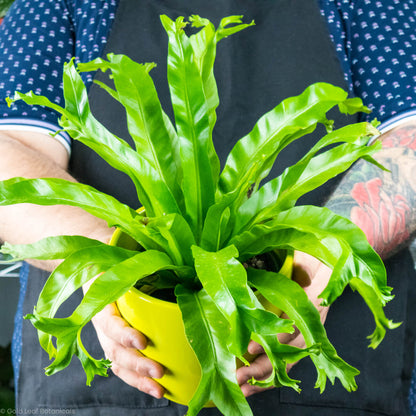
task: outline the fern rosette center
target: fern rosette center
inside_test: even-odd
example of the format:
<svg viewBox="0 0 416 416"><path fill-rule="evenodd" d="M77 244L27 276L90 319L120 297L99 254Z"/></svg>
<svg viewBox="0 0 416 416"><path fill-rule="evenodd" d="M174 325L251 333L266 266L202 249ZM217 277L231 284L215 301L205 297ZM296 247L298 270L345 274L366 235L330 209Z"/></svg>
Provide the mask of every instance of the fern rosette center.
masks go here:
<svg viewBox="0 0 416 416"><path fill-rule="evenodd" d="M171 121L161 106L151 75L152 63L140 64L123 55L111 54L87 63L75 64L74 59L65 64L63 79L65 108L31 92L15 94L9 105L18 100L51 108L60 114L60 125L69 135L92 149L112 166L130 177L146 215L87 185L58 179L36 179L14 178L0 183L0 205L24 203L77 206L117 227L133 244L115 246L80 236L49 237L31 245L4 245L1 252L17 259L64 259L47 280L34 312L27 317L38 330L40 343L53 361L46 370L48 375L63 370L75 354L81 362L90 385L95 375L105 375L110 362L91 357L82 343L81 331L94 315L110 303L117 301L133 287L147 285L174 291L187 338L201 370L200 382L188 405L188 415L196 415L206 403L213 402L224 415L252 414L235 376L237 357L248 364L244 357L251 339L261 344L274 368L267 380L251 380L262 387L287 386L299 391L299 382L286 373L286 365L309 356L318 372L316 387L323 391L327 380L338 379L348 391L356 389L355 377L359 372L339 357L327 336L317 311L300 286L280 272L253 266L252 259L275 250L291 252L297 250L310 254L333 270L329 283L321 295L323 304L333 303L348 285L359 292L374 315L376 330L371 336L371 346L377 346L388 329L396 326L384 316L383 306L391 297L383 263L367 241L363 232L350 221L322 207L297 205L299 198L346 170L361 157L374 164L372 156L381 147L379 142L367 145L369 138L378 132L371 123L357 123L334 129L326 113L335 107L343 113L369 112L358 98L350 99L344 89L325 83L314 83L298 96L288 98L260 118L248 134L237 140L222 169L212 139L219 99L214 73L217 43L253 25L242 23L242 16L225 17L217 28L206 19L193 15L187 23L182 16L174 21L166 16L160 16L169 41L167 74L174 117ZM86 88L78 72L102 71L110 74L115 88L99 83L126 111L128 127L134 146L107 130L91 113ZM318 123L326 126L326 134L295 164L286 168L280 176L270 180L266 179L280 152L316 129ZM71 316L64 319L54 318L59 306L82 286L95 279ZM280 344L276 334L293 332L296 326L307 341L304 349ZM271 305L285 312L289 319L282 319L278 314L264 308L256 294L260 294ZM195 28L190 36L186 33L187 24Z"/></svg>

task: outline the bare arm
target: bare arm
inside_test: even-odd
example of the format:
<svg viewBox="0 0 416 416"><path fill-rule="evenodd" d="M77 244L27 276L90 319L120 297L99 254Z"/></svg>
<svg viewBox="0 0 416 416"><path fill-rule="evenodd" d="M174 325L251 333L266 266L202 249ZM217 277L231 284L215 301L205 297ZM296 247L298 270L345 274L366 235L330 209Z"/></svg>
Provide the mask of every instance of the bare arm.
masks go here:
<svg viewBox="0 0 416 416"><path fill-rule="evenodd" d="M96 218L82 210L75 207L63 206L44 207L30 204L11 205L0 208L0 239L15 244L29 243L51 235L78 234L83 235L103 241L108 241L112 233L105 222ZM73 181L76 180L67 173L68 157L67 152L61 144L51 137L39 133L17 132L0 132L0 180L4 180L12 177L19 176L35 178L40 177L58 177ZM53 262L36 262L38 266L50 271L54 266Z"/></svg>
<svg viewBox="0 0 416 416"><path fill-rule="evenodd" d="M105 222L76 207L62 206L40 206L28 204L0 207L0 239L15 244L21 244L33 242L48 236L59 235L81 235L107 242L113 233ZM138 350L146 347L147 340L142 334L132 328L121 318L115 305L109 305L97 315L93 321L100 342L106 356L113 361L113 372L130 385L160 398L164 392L163 388L149 376L161 377L164 371L160 365L144 357ZM58 177L73 181L76 180L67 173L68 157L66 150L59 142L47 135L17 132L0 132L0 181L17 176L34 178L39 177ZM38 267L51 271L56 267L57 262L49 261L32 262Z"/></svg>
<svg viewBox="0 0 416 416"><path fill-rule="evenodd" d="M375 155L375 159L391 171L385 172L374 166L364 161L358 162L345 176L336 191L325 205L334 211L350 219L364 231L370 243L383 258L387 258L409 243L416 231L416 121L412 120L380 136L383 146L382 150Z"/></svg>
<svg viewBox="0 0 416 416"><path fill-rule="evenodd" d="M325 205L335 212L350 219L364 231L370 243L383 258L387 258L409 243L416 232L416 152L416 121L412 120L380 136L383 145L382 150L375 155L375 159L391 172L386 172L365 161L359 161L351 168ZM309 298L319 310L322 322L326 319L328 308L320 306L320 301L318 297L328 282L331 270L315 259L301 253L295 253L293 278L303 286ZM261 388L248 384L251 377L260 378L267 377L271 372L271 365L261 346L251 341L249 348L250 354L260 354L257 360L249 367L241 367L237 372L237 378L244 394L248 396L260 392ZM280 341L299 347L305 347L304 340L298 331L291 335L285 334L279 335Z"/></svg>

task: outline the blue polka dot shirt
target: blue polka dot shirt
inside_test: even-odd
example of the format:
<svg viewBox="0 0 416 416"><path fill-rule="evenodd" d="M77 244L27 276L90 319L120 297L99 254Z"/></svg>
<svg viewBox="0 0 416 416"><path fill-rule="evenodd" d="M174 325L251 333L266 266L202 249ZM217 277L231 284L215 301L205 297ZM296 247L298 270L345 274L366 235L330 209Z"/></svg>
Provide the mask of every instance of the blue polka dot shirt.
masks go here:
<svg viewBox="0 0 416 416"><path fill-rule="evenodd" d="M11 127L22 130L57 131L57 116L55 112L38 106L28 106L20 101L8 108L4 97L13 96L15 90L26 92L32 90L37 94L45 95L54 102L63 106L62 78L63 64L74 57L81 62L86 62L100 56L104 46L115 15L117 0L104 1L100 0L16 0L0 27L0 129L7 129ZM70 138L65 133L56 136L70 151ZM92 83L91 74L82 74L88 87Z"/></svg>
<svg viewBox="0 0 416 416"><path fill-rule="evenodd" d="M327 19L332 39L336 47L350 90L357 96L361 97L364 101L373 111L371 117L375 116L381 121L400 115L406 112L416 112L416 0L364 0L360 1L342 0L321 0L322 13Z"/></svg>
<svg viewBox="0 0 416 416"><path fill-rule="evenodd" d="M15 90L26 92L32 90L37 94L45 95L55 103L63 105L62 83L61 85L63 63L75 56L78 61L86 62L100 55L106 42L116 11L118 0L16 0L0 28L0 130L9 128L53 131L57 130L57 115L52 111L36 106L28 106L19 101L9 109L3 98L13 95ZM381 122L394 116L416 112L416 0L364 0L360 1L344 0L320 0L321 10L329 25L329 30L339 56L351 93L362 98L373 111L370 117L377 117ZM64 133L57 137L70 150L70 140ZM92 81L90 73L83 75L88 88Z"/></svg>
<svg viewBox="0 0 416 416"><path fill-rule="evenodd" d="M86 62L101 55L114 19L118 1L111 0L16 0L0 28L0 129L37 130L47 132L58 130L57 115L50 110L18 102L10 108L5 104L5 97L12 96L15 90L26 92L30 90L46 96L55 103L63 105L62 80L63 63L74 57L79 61ZM362 98L373 111L369 117L375 117L386 123L411 115L416 115L416 0L320 0L321 12L327 21L331 38L335 46L351 93ZM21 314L16 316L16 327L13 352L16 375L18 369L20 354L20 338ZM56 137L70 151L70 138L63 133ZM413 382L410 397L410 404L416 416L415 387ZM91 74L82 74L87 87L92 83ZM22 295L25 289L24 266L22 280Z"/></svg>

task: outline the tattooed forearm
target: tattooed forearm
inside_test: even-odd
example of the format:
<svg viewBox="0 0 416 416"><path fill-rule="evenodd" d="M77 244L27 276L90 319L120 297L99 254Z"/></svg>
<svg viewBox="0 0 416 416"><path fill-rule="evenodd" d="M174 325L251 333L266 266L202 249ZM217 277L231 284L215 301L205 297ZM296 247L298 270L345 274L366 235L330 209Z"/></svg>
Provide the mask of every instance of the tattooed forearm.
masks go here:
<svg viewBox="0 0 416 416"><path fill-rule="evenodd" d="M369 241L380 255L385 258L391 255L410 241L416 230L416 121L411 121L380 136L383 146L382 150L375 155L375 159L391 171L386 172L364 161L359 162L349 171L326 204L332 210L351 219L355 223L365 232Z"/></svg>

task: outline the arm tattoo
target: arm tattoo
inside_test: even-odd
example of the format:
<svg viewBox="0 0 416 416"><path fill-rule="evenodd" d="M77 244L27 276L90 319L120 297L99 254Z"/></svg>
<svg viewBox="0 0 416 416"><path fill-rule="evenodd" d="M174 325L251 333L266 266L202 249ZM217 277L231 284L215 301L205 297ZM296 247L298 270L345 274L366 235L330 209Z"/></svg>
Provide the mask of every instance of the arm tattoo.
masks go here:
<svg viewBox="0 0 416 416"><path fill-rule="evenodd" d="M344 177L334 193L327 202L326 206L335 212L349 218L365 232L370 243L383 258L388 257L410 242L416 231L416 121L411 121L380 136L383 145L382 150L375 155L375 159L391 171L386 172L367 162L363 161L357 162Z"/></svg>

